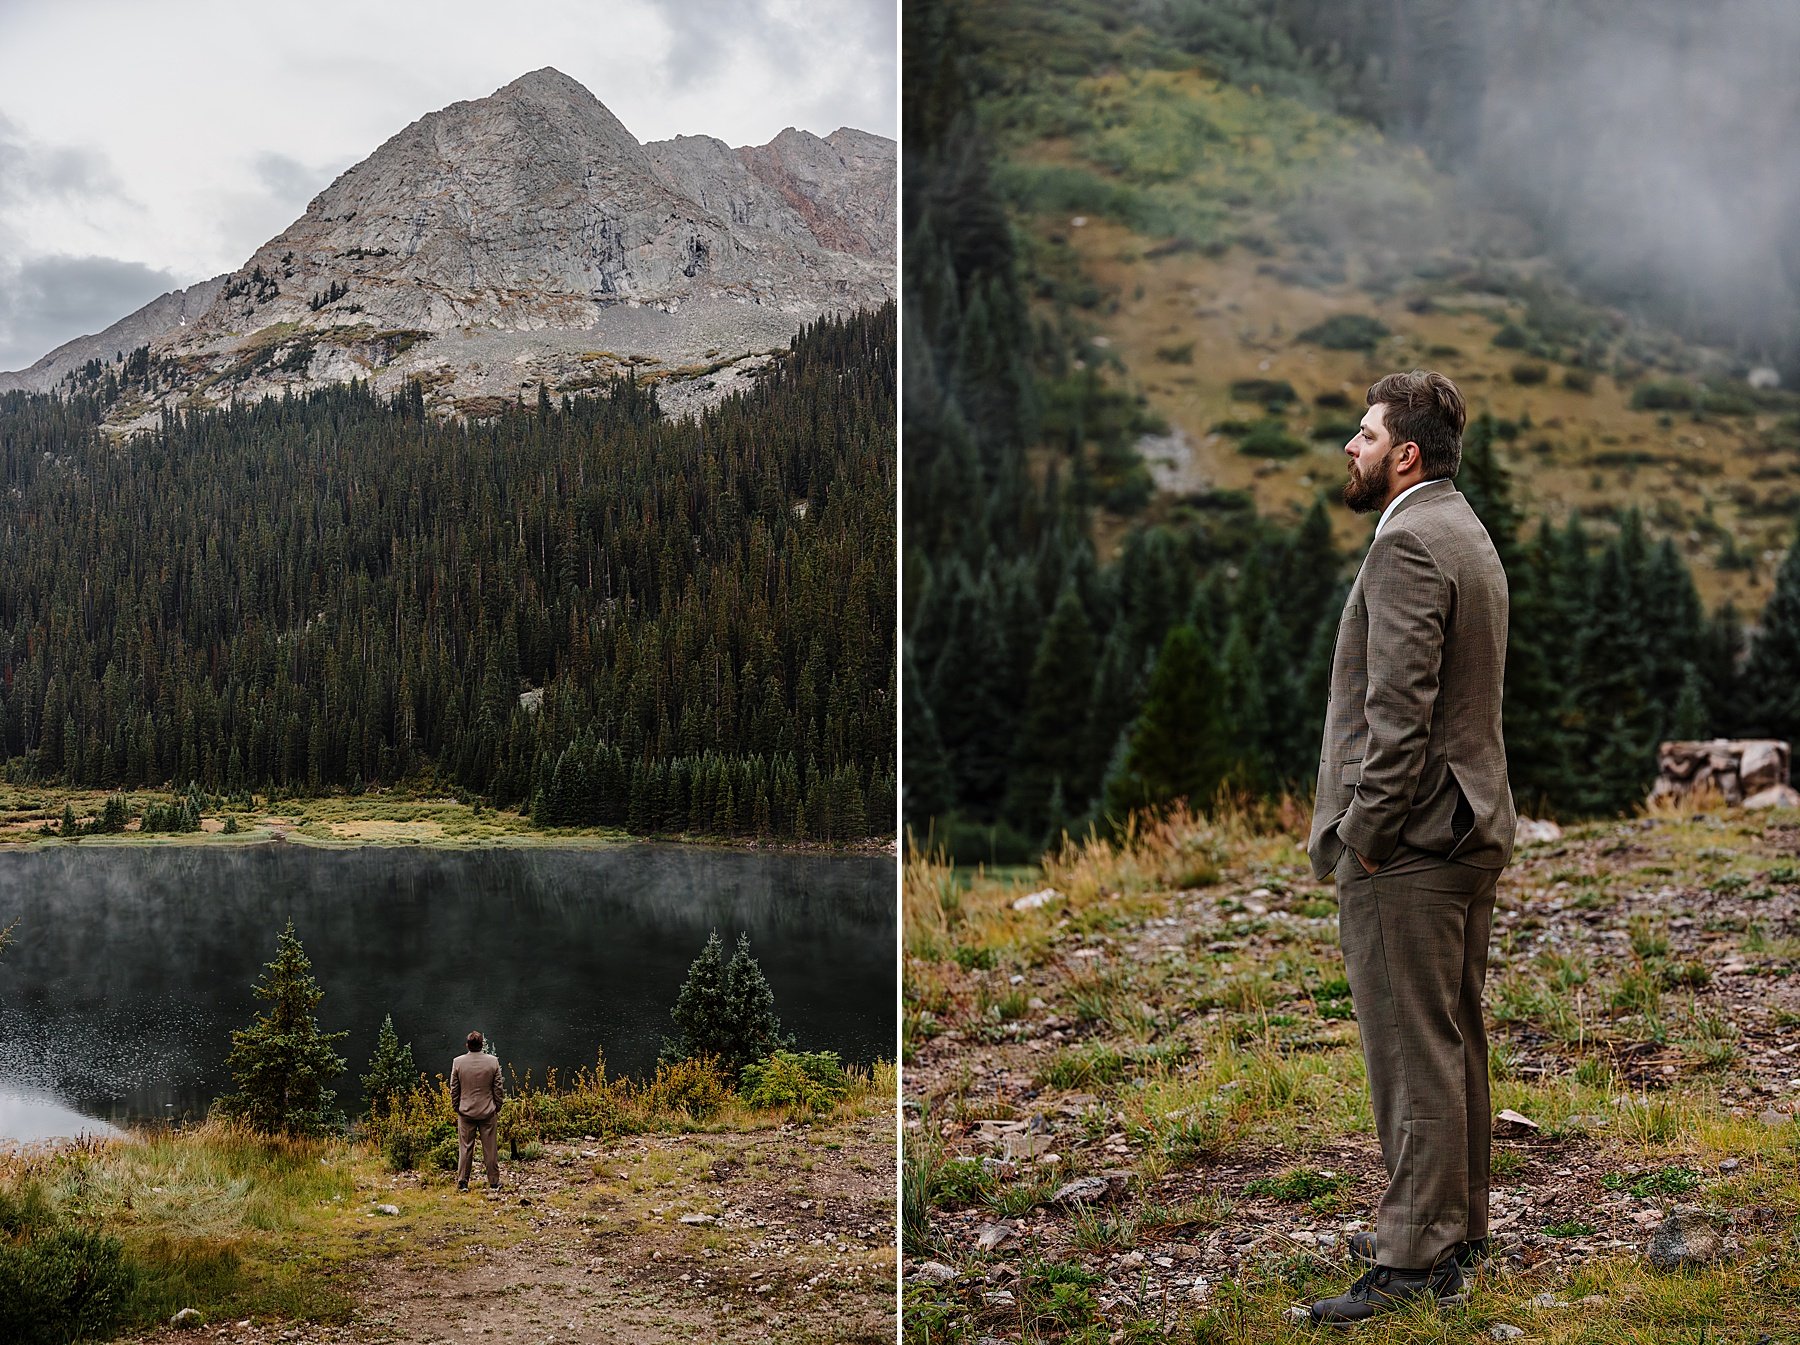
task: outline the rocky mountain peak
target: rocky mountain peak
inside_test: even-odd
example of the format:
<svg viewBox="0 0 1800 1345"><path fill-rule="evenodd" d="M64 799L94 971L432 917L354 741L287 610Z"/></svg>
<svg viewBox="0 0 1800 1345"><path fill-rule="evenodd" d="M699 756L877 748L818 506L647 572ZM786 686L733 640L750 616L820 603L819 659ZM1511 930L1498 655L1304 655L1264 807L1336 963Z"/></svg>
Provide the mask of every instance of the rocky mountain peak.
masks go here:
<svg viewBox="0 0 1800 1345"><path fill-rule="evenodd" d="M734 362L783 345L799 325L825 313L878 305L895 295L895 146L890 140L840 128L827 139L790 127L765 146L736 149L705 135L643 145L586 87L552 67L523 75L484 98L451 104L408 125L320 192L301 217L221 282L209 307L152 338L153 351L188 373L167 398L245 396L357 376L382 385L420 377L452 406L537 385L577 391L622 368L664 375L672 386L702 367L713 395L731 386Z"/></svg>

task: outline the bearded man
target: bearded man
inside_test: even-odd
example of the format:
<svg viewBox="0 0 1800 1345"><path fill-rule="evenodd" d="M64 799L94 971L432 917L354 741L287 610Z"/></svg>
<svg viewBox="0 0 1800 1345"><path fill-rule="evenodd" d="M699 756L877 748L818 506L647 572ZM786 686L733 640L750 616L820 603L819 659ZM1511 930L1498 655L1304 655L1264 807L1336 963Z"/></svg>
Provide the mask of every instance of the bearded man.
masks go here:
<svg viewBox="0 0 1800 1345"><path fill-rule="evenodd" d="M1345 503L1358 514L1381 511L1372 543L1340 616L1309 847L1315 878L1335 877L1339 898L1340 939L1362 1041L1377 1130L1389 1183L1377 1209L1375 1230L1352 1238L1351 1253L1370 1266L1344 1294L1311 1305L1314 1322L1354 1323L1420 1297L1454 1302L1464 1295L1465 1272L1487 1253L1490 1137L1488 1050L1481 1005L1497 880L1512 851L1515 821L1500 720L1509 599L1505 572L1483 525L1455 485L1467 408L1454 383L1438 372L1389 373L1367 390L1367 412L1350 443Z"/></svg>

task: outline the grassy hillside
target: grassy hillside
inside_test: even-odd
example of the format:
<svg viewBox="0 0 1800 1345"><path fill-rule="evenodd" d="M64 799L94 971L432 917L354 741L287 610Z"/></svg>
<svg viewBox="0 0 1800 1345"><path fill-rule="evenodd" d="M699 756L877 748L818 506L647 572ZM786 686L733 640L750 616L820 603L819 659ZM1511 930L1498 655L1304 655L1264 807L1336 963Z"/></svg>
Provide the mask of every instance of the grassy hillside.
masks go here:
<svg viewBox="0 0 1800 1345"><path fill-rule="evenodd" d="M1473 184L1443 175L1417 150L1334 112L1301 71L1247 66L1241 50L1221 40L1214 56L1185 54L1157 31L1116 23L1077 3L1034 25L1008 0L972 4L965 15L989 74L983 113L1000 149L995 177L1017 211L1040 312L1088 338L1087 358L1138 403L1141 422L1166 430L1139 441L1158 491L1149 513L1161 521L1201 516L1222 492L1243 492L1277 518L1339 491L1345 471L1340 449L1363 409L1362 391L1378 374L1397 367L1438 367L1460 382L1476 415L1487 411L1501 424L1502 454L1528 515L1579 512L1602 525L1631 506L1682 547L1709 606L1731 597L1747 612L1760 608L1800 507L1800 396L1749 388L1744 365L1575 293L1527 227ZM1338 541L1359 546L1368 527L1338 511ZM1035 52L1049 76L1023 78Z"/></svg>

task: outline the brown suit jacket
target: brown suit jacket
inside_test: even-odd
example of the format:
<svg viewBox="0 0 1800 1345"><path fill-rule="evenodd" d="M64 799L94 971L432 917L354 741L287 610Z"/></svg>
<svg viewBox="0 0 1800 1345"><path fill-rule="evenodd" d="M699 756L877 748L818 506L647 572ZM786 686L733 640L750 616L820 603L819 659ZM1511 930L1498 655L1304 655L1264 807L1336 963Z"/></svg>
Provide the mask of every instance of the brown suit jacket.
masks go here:
<svg viewBox="0 0 1800 1345"><path fill-rule="evenodd" d="M471 1120L485 1120L497 1114L504 1099L504 1090L498 1057L482 1052L467 1052L454 1059L450 1075L450 1087L453 1106L459 1115Z"/></svg>
<svg viewBox="0 0 1800 1345"><path fill-rule="evenodd" d="M1483 524L1449 480L1429 482L1401 502L1369 549L1340 618L1308 851L1316 879L1331 876L1346 844L1378 866L1401 844L1479 868L1501 869L1511 856L1516 819L1508 778L1500 715L1510 599L1505 573Z"/></svg>

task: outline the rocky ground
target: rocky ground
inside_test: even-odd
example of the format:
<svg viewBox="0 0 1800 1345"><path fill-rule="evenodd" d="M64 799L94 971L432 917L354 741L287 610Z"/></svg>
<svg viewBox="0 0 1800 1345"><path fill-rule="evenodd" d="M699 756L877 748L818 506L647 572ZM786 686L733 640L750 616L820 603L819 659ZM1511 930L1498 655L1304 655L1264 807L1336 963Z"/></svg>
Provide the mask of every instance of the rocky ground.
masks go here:
<svg viewBox="0 0 1800 1345"><path fill-rule="evenodd" d="M1337 953L1334 891L1314 882L1291 841L1165 837L1134 857L1006 885L975 883L946 916L915 918L913 903L944 909L944 875L914 872L908 886L907 1329L910 1340L1273 1338L1292 1328L1285 1313L1348 1282L1347 1234L1366 1226L1385 1181L1366 1103L1356 1031ZM1800 1048L1800 818L1791 812L1652 817L1583 829L1522 849L1500 885L1488 995L1496 1082L1494 1222L1500 1250L1459 1322L1537 1339L1614 1339L1580 1332L1599 1304L1620 1321L1656 1320L1675 1280L1652 1269L1655 1239L1693 1263L1680 1276L1721 1276L1739 1288L1682 1307L1678 1321L1701 1334L1620 1335L1619 1339L1790 1339L1764 1331L1798 1272Z"/></svg>
<svg viewBox="0 0 1800 1345"><path fill-rule="evenodd" d="M892 1341L894 1327L893 1118L879 1115L742 1132L647 1135L551 1143L534 1162L503 1163L501 1193L458 1192L444 1174L389 1174L358 1181L358 1197L367 1201L360 1251L344 1260L339 1282L355 1302L350 1320L337 1326L250 1320L168 1326L137 1341L303 1342L307 1345L428 1345L464 1341L528 1343L629 1340L639 1345L681 1341Z"/></svg>

